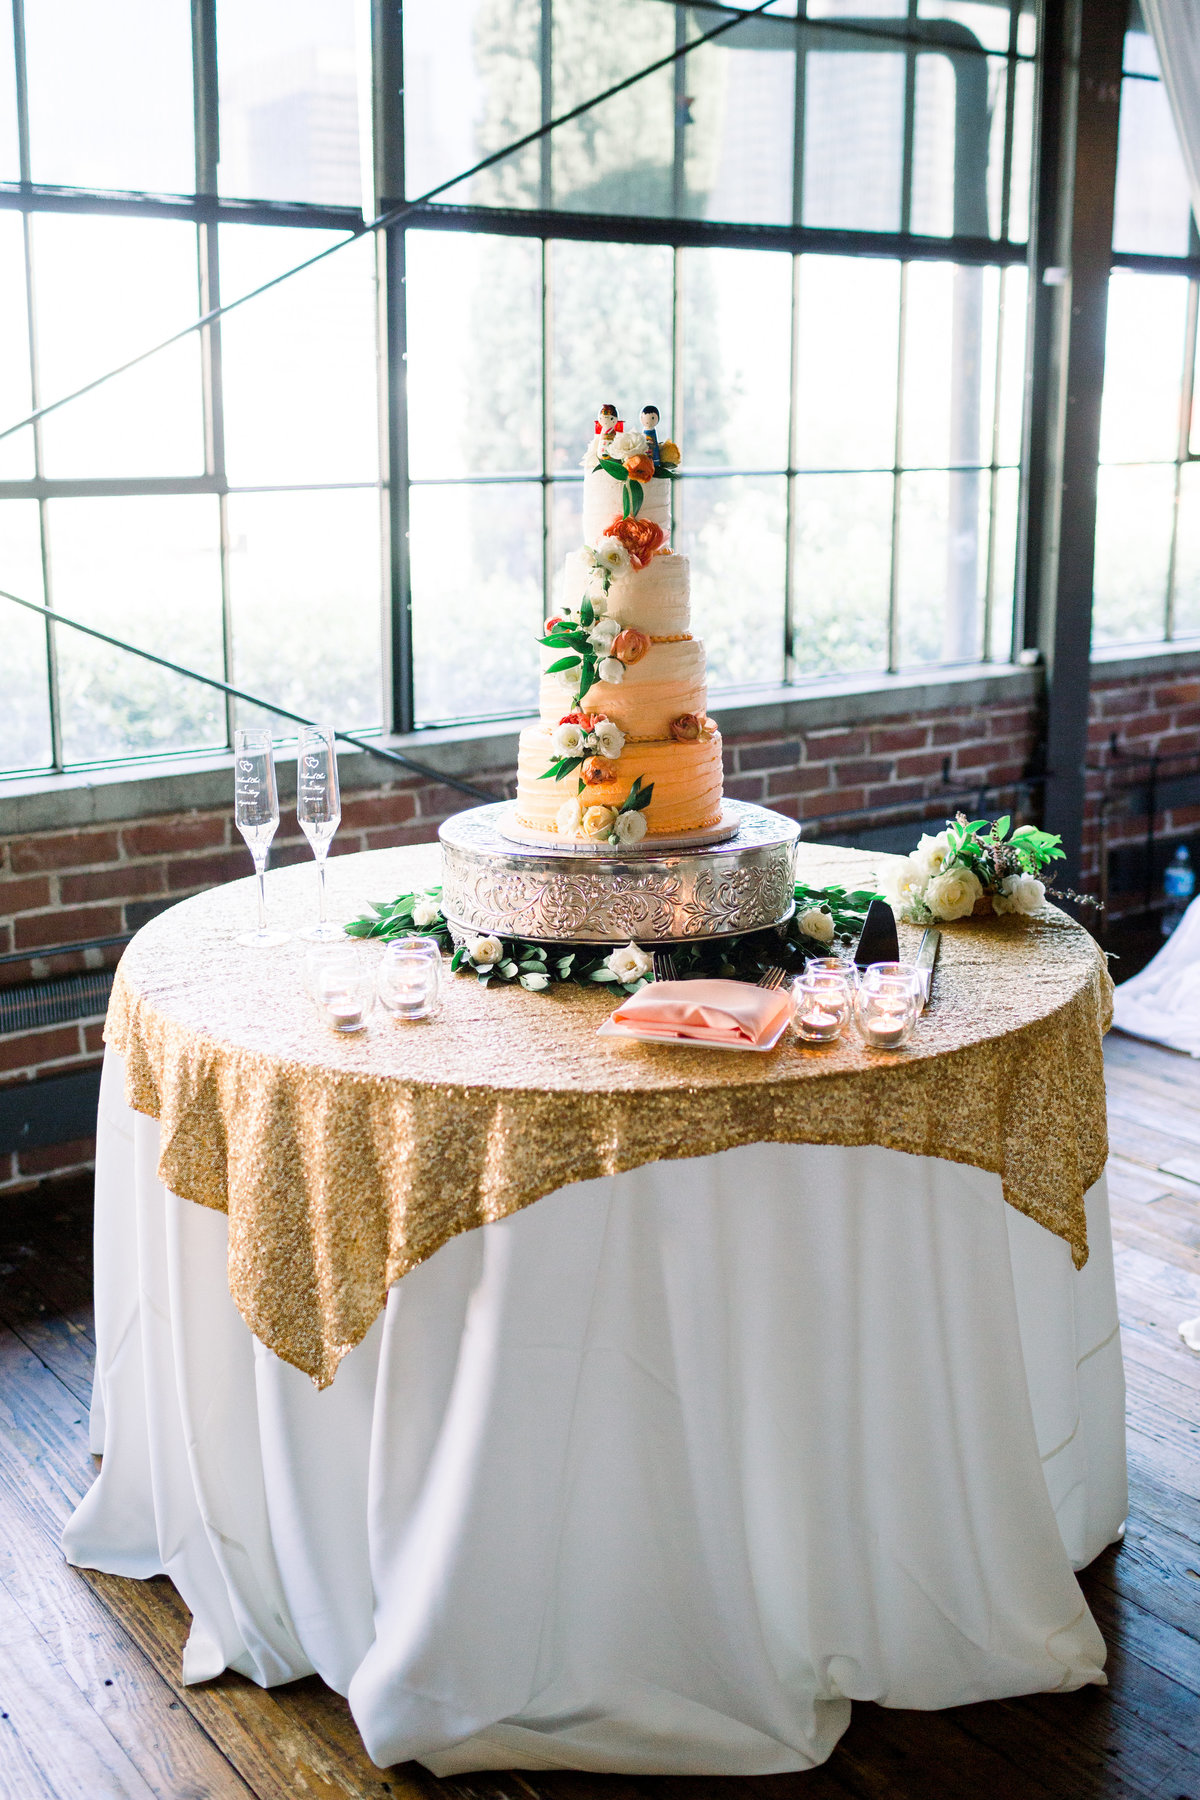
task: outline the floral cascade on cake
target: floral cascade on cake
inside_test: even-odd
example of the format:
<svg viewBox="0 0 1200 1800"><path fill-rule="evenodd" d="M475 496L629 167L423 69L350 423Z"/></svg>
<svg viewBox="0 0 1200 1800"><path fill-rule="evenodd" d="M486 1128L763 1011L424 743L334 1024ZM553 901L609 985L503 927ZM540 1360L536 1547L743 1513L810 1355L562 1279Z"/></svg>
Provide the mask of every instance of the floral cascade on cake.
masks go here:
<svg viewBox="0 0 1200 1800"><path fill-rule="evenodd" d="M715 723L707 717L704 648L690 633L689 560L669 548L670 486L681 456L676 444L659 438L657 408L643 408L640 431L626 431L613 406L604 406L584 463L583 521L585 546L565 559L560 610L543 628L539 724L520 733L515 819L524 827L569 840L629 846L648 835L674 838L716 826L721 818L722 779L721 741Z"/></svg>

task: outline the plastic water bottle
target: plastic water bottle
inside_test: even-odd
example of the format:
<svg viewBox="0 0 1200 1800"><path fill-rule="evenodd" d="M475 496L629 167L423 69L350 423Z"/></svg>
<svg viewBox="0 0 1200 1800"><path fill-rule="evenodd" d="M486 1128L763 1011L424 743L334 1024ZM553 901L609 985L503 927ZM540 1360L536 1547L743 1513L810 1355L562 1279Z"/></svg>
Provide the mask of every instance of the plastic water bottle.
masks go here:
<svg viewBox="0 0 1200 1800"><path fill-rule="evenodd" d="M1195 892L1196 876L1187 847L1182 845L1176 849L1173 859L1167 866L1164 877L1164 892L1167 904L1162 916L1162 932L1165 938L1173 932L1182 918Z"/></svg>

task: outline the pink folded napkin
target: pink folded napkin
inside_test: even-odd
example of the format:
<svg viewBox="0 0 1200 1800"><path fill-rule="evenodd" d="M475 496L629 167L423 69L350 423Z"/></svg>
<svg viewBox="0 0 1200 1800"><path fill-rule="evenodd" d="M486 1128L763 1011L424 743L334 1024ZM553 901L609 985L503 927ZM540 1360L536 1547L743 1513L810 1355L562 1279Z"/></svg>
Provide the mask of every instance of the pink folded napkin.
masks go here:
<svg viewBox="0 0 1200 1800"><path fill-rule="evenodd" d="M703 979L691 981L658 982L645 986L622 1002L611 1016L613 1022L664 1038L728 1044L762 1044L776 1031L792 1011L792 993L782 989L766 990L747 983L718 979Z"/></svg>

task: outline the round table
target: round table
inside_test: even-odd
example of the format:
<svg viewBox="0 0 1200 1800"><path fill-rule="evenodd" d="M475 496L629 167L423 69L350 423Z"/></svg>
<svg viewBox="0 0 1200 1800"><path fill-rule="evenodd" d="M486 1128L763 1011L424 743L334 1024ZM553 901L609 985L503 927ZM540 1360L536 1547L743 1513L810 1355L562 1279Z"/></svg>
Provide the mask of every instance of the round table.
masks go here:
<svg viewBox="0 0 1200 1800"><path fill-rule="evenodd" d="M1103 1646L1072 1573L1119 1533L1124 1516L1123 1391L1096 1107L1106 982L1087 936L1050 909L1042 920L969 922L946 933L931 1007L904 1056L870 1054L856 1044L740 1056L595 1039L612 999L572 989L539 996L455 979L440 1019L338 1039L321 1028L300 984L301 945L255 954L234 944L253 907L247 883L184 903L144 929L125 956L110 1018L97 1162L97 1382L92 1424L103 1473L66 1530L70 1560L136 1577L168 1572L194 1614L185 1679L236 1669L266 1684L317 1671L349 1701L376 1762L416 1757L437 1773L506 1766L745 1774L805 1768L829 1755L857 1697L923 1708L1102 1680ZM436 849L336 859L330 889L343 910L437 879ZM296 926L311 912L313 871L302 866L269 878L271 912ZM862 882L876 859L803 845L801 879Z"/></svg>

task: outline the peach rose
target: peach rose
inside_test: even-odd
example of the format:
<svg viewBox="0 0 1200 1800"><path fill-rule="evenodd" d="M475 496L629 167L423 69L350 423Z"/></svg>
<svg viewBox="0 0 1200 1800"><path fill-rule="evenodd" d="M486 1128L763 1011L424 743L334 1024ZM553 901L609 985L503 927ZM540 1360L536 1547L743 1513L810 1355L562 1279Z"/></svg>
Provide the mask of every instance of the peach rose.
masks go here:
<svg viewBox="0 0 1200 1800"><path fill-rule="evenodd" d="M717 722L706 715L700 719L700 741L711 741L718 733Z"/></svg>
<svg viewBox="0 0 1200 1800"><path fill-rule="evenodd" d="M701 716L689 713L680 716L670 721L669 729L672 739L679 742L698 741L701 735Z"/></svg>
<svg viewBox="0 0 1200 1800"><path fill-rule="evenodd" d="M635 455L625 459L624 466L630 478L641 483L645 483L653 479L654 467L652 459L647 455Z"/></svg>
<svg viewBox="0 0 1200 1800"><path fill-rule="evenodd" d="M643 569L651 557L664 541L665 535L661 526L647 519L630 517L617 520L607 527L604 536L615 538L628 551L632 566L638 570Z"/></svg>
<svg viewBox="0 0 1200 1800"><path fill-rule="evenodd" d="M619 634L612 645L612 652L616 659L628 666L639 662L644 656L651 646L651 640L649 636L636 628L628 627Z"/></svg>
<svg viewBox="0 0 1200 1800"><path fill-rule="evenodd" d="M659 459L661 463L673 466L678 464L681 459L681 454L678 446L672 441L668 439L662 442L659 447Z"/></svg>
<svg viewBox="0 0 1200 1800"><path fill-rule="evenodd" d="M615 772L610 761L600 756L591 756L584 762L579 772L581 779L588 785L603 785L613 780Z"/></svg>

